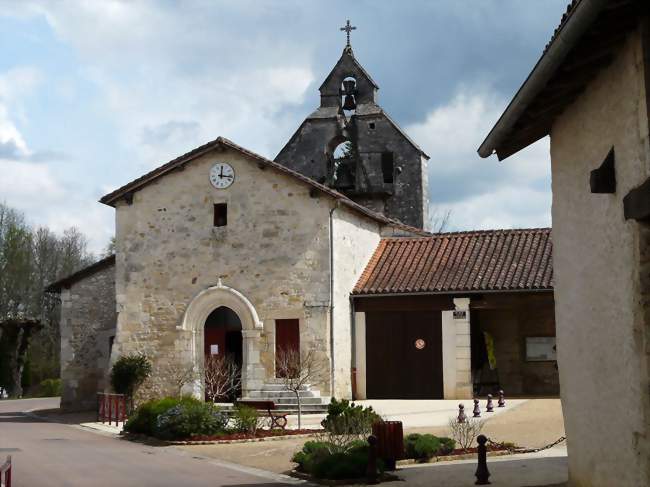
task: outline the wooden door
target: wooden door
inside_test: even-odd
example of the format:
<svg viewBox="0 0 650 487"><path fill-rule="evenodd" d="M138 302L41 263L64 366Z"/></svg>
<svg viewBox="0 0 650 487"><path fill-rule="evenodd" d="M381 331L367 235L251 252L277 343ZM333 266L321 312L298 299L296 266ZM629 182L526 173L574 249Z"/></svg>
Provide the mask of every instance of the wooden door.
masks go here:
<svg viewBox="0 0 650 487"><path fill-rule="evenodd" d="M294 351L299 352L300 348L299 319L280 319L275 321L276 327L275 333L276 351L276 359L281 352L286 351ZM281 377L281 376L276 366L276 377Z"/></svg>
<svg viewBox="0 0 650 487"><path fill-rule="evenodd" d="M443 399L441 311L371 311L366 313L366 386L368 399Z"/></svg>

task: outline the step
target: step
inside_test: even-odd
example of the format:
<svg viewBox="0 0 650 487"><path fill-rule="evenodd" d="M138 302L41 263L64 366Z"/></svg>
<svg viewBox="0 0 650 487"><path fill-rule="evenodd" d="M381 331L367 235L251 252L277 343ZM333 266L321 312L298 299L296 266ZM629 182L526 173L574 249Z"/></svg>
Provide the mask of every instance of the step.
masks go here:
<svg viewBox="0 0 650 487"><path fill-rule="evenodd" d="M294 393L290 391L273 391L255 390L247 392L247 396L253 398L265 398L272 399L289 397L294 398L296 397ZM320 398L320 394L319 391L299 391L300 398Z"/></svg>
<svg viewBox="0 0 650 487"><path fill-rule="evenodd" d="M275 400L274 401L277 407L282 407L286 405L297 405L298 403L297 399L295 397L291 398L283 398ZM301 398L301 404L308 405L306 404L313 405L323 405L321 398ZM327 404L324 405L327 406Z"/></svg>
<svg viewBox="0 0 650 487"><path fill-rule="evenodd" d="M286 386L282 383L266 383L262 385L262 390L269 391L285 391L287 390ZM302 387L301 386L300 390L308 391L311 390L311 385L306 385Z"/></svg>

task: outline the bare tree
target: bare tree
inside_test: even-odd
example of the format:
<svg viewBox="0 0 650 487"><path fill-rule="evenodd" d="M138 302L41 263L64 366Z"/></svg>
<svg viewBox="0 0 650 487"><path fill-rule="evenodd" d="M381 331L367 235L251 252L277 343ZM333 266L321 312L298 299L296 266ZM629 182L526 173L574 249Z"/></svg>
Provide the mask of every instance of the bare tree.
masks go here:
<svg viewBox="0 0 650 487"><path fill-rule="evenodd" d="M449 226L452 212L448 209L449 210L442 210L439 208L434 207L430 207L429 210L428 223L429 231L434 234L438 233L442 233L446 231Z"/></svg>
<svg viewBox="0 0 650 487"><path fill-rule="evenodd" d="M295 349L286 349L279 352L276 359L276 366L277 374L282 380L284 387L295 394L298 407L298 428L301 429L301 424L302 406L300 392L305 386L311 383L322 379L327 370L327 366L325 362L315 354L314 350L309 350L301 355L300 351Z"/></svg>
<svg viewBox="0 0 650 487"><path fill-rule="evenodd" d="M221 398L233 396L239 390L241 382L241 370L231 355L208 355L205 360L205 387L207 396L212 402L216 402Z"/></svg>

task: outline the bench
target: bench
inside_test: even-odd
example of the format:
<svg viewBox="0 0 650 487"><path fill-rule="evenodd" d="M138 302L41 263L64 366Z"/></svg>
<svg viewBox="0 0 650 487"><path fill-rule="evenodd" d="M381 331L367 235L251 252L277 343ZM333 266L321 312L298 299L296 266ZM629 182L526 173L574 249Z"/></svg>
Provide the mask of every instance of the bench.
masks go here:
<svg viewBox="0 0 650 487"><path fill-rule="evenodd" d="M273 411L276 407L274 401L266 400L246 400L242 401L237 401L237 404L252 407L261 411L266 411L268 417L270 421L270 429L279 428L283 430L286 428L287 422L287 417L288 413L282 413Z"/></svg>

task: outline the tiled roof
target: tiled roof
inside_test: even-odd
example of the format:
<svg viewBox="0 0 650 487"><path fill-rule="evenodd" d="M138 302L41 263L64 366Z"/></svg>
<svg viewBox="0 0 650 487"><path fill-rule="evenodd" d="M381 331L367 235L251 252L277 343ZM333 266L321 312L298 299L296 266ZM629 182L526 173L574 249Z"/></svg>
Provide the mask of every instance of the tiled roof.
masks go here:
<svg viewBox="0 0 650 487"><path fill-rule="evenodd" d="M476 231L438 234L428 237L399 237L382 239L353 291L356 295L381 294L539 290L551 290L553 286L552 251L551 232L549 228L529 229Z"/></svg>
<svg viewBox="0 0 650 487"><path fill-rule="evenodd" d="M301 181L316 190L338 200L340 204L379 222L402 230L406 232L418 235L429 235L426 231L408 225L375 212L353 201L346 196L295 171L251 151L223 137L218 138L199 147L166 163L108 194L101 198L100 202L113 207L119 199L142 188L160 177L171 172L205 154L220 147L234 150L248 156L263 166L272 168L293 178Z"/></svg>

